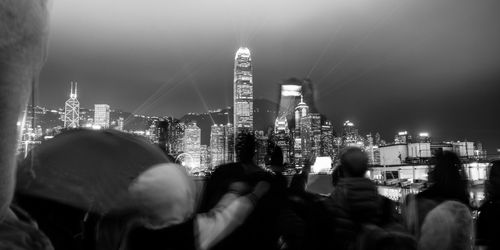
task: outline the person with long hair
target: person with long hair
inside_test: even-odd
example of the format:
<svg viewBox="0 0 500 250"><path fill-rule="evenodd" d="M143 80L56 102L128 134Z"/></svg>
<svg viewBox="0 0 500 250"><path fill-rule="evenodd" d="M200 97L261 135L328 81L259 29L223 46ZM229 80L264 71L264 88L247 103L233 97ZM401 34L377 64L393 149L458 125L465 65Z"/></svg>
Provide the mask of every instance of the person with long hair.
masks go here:
<svg viewBox="0 0 500 250"><path fill-rule="evenodd" d="M452 152L444 152L436 157L436 163L433 169L430 170L429 177L430 187L417 195L417 198L423 198L430 199L439 203L446 200L453 200L461 202L469 207L469 195L467 183L462 164L460 160L456 154Z"/></svg>
<svg viewBox="0 0 500 250"><path fill-rule="evenodd" d="M489 168L489 176L485 186L486 190L486 199L479 209L479 213L477 221L476 233L476 244L487 249L500 249L500 239L496 236L500 236L500 231L498 226L500 222L500 159L492 162Z"/></svg>
<svg viewBox="0 0 500 250"><path fill-rule="evenodd" d="M415 195L409 195L405 200L404 215L407 228L418 238L421 236L421 229L426 217L430 212L441 204L447 201L455 201L466 207L469 211L469 195L468 186L462 164L458 156L452 152L445 151L436 156L434 166L430 169L428 178L430 185L427 189Z"/></svg>

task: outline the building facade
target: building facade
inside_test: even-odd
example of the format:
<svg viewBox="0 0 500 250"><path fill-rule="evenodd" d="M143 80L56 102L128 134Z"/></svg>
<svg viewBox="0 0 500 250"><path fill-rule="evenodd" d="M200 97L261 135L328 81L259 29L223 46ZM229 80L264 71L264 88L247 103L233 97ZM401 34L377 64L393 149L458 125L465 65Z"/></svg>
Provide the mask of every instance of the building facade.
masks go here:
<svg viewBox="0 0 500 250"><path fill-rule="evenodd" d="M234 125L235 141L238 137L237 135L243 132L253 132L253 86L252 65L252 61L250 51L248 48L243 47L238 49L235 56L234 71L233 93L234 115Z"/></svg>
<svg viewBox="0 0 500 250"><path fill-rule="evenodd" d="M70 98L65 102L64 119L64 127L67 128L78 128L80 125L79 121L80 119L79 110L80 112L80 106L79 102L77 98L77 82L70 82L71 87L70 94Z"/></svg>
<svg viewBox="0 0 500 250"><path fill-rule="evenodd" d="M185 166L191 169L199 169L201 165L201 129L197 126L196 122L190 122L186 127L184 133L183 146L184 144L184 153L188 156L186 157Z"/></svg>
<svg viewBox="0 0 500 250"><path fill-rule="evenodd" d="M109 128L110 120L110 106L107 104L95 104L94 107L94 124L95 126L99 126L101 128Z"/></svg>

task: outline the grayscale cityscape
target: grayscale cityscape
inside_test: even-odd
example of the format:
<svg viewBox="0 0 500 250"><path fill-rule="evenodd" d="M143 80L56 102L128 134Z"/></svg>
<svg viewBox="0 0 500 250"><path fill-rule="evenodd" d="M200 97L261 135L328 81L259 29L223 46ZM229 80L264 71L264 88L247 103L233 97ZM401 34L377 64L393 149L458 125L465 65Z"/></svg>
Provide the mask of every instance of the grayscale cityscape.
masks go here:
<svg viewBox="0 0 500 250"><path fill-rule="evenodd" d="M0 0L0 249L97 249L127 250L150 249L207 250L259 249L278 250L324 249L361 250L500 249L500 97L500 2L493 0L478 1L352 0L254 0L117 1L107 0Z"/></svg>

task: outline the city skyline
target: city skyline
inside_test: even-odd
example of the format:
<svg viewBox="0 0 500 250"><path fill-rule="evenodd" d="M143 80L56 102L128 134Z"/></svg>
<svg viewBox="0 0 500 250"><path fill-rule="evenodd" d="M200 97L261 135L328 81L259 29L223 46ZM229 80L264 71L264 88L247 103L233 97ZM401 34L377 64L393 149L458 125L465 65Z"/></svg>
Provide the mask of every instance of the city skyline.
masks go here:
<svg viewBox="0 0 500 250"><path fill-rule="evenodd" d="M398 130L421 131L426 130L445 138L458 138L484 142L490 152L500 146L500 119L495 115L500 107L495 94L499 92L500 47L499 18L495 11L500 5L498 1L482 1L475 3L464 1L402 1L386 0L371 2L365 0L345 1L254 1L250 3L237 1L186 2L174 4L150 2L138 6L127 0L117 4L112 1L68 1L54 3L48 58L40 79L38 104L50 107L61 106L60 92L71 78L79 80L80 103L106 103L134 113L156 116L168 115L179 117L188 112L201 112L231 105L233 80L231 76L235 50L242 45L251 48L253 61L256 65L254 96L276 102L279 95L279 82L290 77L310 77L318 93L316 107L338 127L345 120L353 120L365 132L374 128L387 138ZM112 19L107 9L115 9Z"/></svg>

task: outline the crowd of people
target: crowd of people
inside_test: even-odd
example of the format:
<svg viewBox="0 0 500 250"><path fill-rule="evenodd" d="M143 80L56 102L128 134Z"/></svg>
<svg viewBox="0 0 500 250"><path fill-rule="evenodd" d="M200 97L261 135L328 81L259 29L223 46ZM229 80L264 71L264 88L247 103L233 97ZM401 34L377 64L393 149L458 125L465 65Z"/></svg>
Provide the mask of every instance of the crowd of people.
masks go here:
<svg viewBox="0 0 500 250"><path fill-rule="evenodd" d="M147 249L263 249L346 249L500 249L500 160L491 164L486 189L486 200L479 209L477 218L473 218L469 199L468 184L459 158L451 152L444 152L436 156L436 161L429 173L429 187L419 194L406 197L398 210L394 201L380 195L374 182L367 178L368 162L366 154L359 148L346 148L340 157L340 164L333 169L331 184L334 190L327 196L308 192L307 186L309 162L289 181L283 174L283 154L277 146L271 151L269 167L264 169L254 163L255 141L251 134L242 135L237 153L239 161L217 167L202 187L191 178L183 167L172 162L170 157L145 139L113 130L96 131L82 129L66 131L34 148L27 157L16 162L17 121L28 102L29 95L36 86L36 79L46 58L48 26L48 0L0 0L0 249L31 249L36 250L65 249L101 249L124 250Z"/></svg>
<svg viewBox="0 0 500 250"><path fill-rule="evenodd" d="M438 155L429 174L429 187L417 194L406 197L398 210L395 202L379 194L375 183L365 176L369 168L367 154L358 148L345 148L340 157L340 164L334 167L331 177L332 192L328 195L312 193L307 190L309 163L305 161L305 167L291 178L284 176L283 152L276 145L269 151L269 167L263 168L255 164L255 139L251 133L240 135L237 154L240 161L219 166L200 186L181 165L172 162L162 150L140 137L113 130L93 130L79 129L65 132L33 149L28 156L18 163L15 198L9 210L13 215L0 223L0 249L7 249L189 249L277 249L475 249L498 249L498 241L496 224L499 220L500 162L491 163L490 178L486 185L487 199L479 210L479 217L474 221L469 199L468 185L459 158L450 151Z"/></svg>

